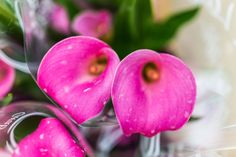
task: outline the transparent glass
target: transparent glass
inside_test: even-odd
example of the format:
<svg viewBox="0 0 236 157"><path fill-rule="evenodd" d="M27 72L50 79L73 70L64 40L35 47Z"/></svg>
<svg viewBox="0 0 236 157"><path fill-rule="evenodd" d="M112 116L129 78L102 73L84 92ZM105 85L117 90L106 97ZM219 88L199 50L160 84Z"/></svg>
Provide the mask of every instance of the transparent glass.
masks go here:
<svg viewBox="0 0 236 157"><path fill-rule="evenodd" d="M53 106L48 104L35 102L29 102L31 101L27 102L23 102L15 103L0 109L0 150L4 150L5 152L10 154L14 152L14 151L17 147L17 143L26 136L32 132L36 129L41 119L49 117L53 117L59 120L65 127L77 143L79 145L83 148L89 150L89 151L86 152L91 152L89 147L86 148L83 144L83 137L79 132L79 127L74 123L59 109Z"/></svg>

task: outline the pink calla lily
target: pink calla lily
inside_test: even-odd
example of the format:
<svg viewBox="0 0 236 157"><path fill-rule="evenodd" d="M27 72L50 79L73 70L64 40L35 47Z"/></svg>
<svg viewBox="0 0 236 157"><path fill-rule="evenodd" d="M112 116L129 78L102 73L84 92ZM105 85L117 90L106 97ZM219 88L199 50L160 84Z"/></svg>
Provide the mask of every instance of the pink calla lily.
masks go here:
<svg viewBox="0 0 236 157"><path fill-rule="evenodd" d="M196 96L196 85L194 77L190 69L179 59L173 56L166 54L159 54L151 50L138 50L126 57L120 64L117 69L112 88L112 98L117 118L125 135L130 135L134 133L140 133L146 136L151 137L162 131L175 130L183 126L189 119L194 107Z"/></svg>
<svg viewBox="0 0 236 157"><path fill-rule="evenodd" d="M21 140L18 146L13 155L13 157L32 157L32 155L35 157L53 157L51 156L60 157L85 157L85 155L84 151L77 143L69 133L60 121L54 118L44 118L46 119L42 119L37 129L32 133Z"/></svg>
<svg viewBox="0 0 236 157"><path fill-rule="evenodd" d="M38 71L37 80L39 86L80 124L89 119L92 118L102 111L104 106L110 98L111 87L117 65L119 64L119 59L116 53L105 43L95 38L84 36L74 36L66 39L54 45L47 53L44 57L41 63Z"/></svg>
<svg viewBox="0 0 236 157"><path fill-rule="evenodd" d="M85 11L80 14L76 17L75 18L72 25L72 29L75 33L88 36L97 37L97 38L107 34L111 29L111 22L112 20L111 13L105 10L98 11L94 11L88 10L90 11Z"/></svg>
<svg viewBox="0 0 236 157"><path fill-rule="evenodd" d="M13 68L1 60L0 61L0 99L1 99L9 92L13 85L15 78L15 72Z"/></svg>
<svg viewBox="0 0 236 157"><path fill-rule="evenodd" d="M52 7L52 10L49 15L50 23L53 28L58 32L65 34L69 34L70 32L70 22L68 14L66 10L63 6L56 4Z"/></svg>

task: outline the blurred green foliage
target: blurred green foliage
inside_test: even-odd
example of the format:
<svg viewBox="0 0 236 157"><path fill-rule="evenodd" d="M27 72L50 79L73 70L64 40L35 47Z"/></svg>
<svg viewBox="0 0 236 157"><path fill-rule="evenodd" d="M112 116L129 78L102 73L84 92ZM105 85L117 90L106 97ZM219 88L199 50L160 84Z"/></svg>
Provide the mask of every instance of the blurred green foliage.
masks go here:
<svg viewBox="0 0 236 157"><path fill-rule="evenodd" d="M115 50L122 59L131 52L138 49L145 48L157 50L162 50L166 48L171 40L175 37L178 32L183 25L193 19L197 14L199 10L199 7L190 8L190 9L175 13L175 14L162 21L155 21L152 14L151 0L144 1L144 0L97 0L77 1L77 3L73 0L57 0L57 2L65 7L69 15L71 20L81 11L87 9L106 9L110 10L113 14L113 34L111 38L107 41ZM0 35L2 31L7 34L14 35L16 38L16 34L20 34L20 28L16 18L12 7L8 0L4 1L0 1ZM60 39L66 36L61 36L55 33L51 33L52 39ZM82 1L85 6L81 7L79 5Z"/></svg>
<svg viewBox="0 0 236 157"><path fill-rule="evenodd" d="M5 106L11 103L13 99L13 95L14 94L10 93L8 95L3 98L0 102L0 107Z"/></svg>
<svg viewBox="0 0 236 157"><path fill-rule="evenodd" d="M128 0L130 1L123 0L123 1L115 17L114 30L114 36L111 43L113 48L116 50L121 58L123 58L131 52L138 49L144 48L157 50L164 49L175 36L180 28L186 23L195 17L199 10L199 7L196 7L176 13L163 21L159 21L157 22L153 20L151 5L150 1L136 0Z"/></svg>
<svg viewBox="0 0 236 157"><path fill-rule="evenodd" d="M15 15L14 8L13 10L12 2L3 0L1 0L0 3L0 38L3 34L7 34L13 36L18 40L22 40L22 34L19 23Z"/></svg>

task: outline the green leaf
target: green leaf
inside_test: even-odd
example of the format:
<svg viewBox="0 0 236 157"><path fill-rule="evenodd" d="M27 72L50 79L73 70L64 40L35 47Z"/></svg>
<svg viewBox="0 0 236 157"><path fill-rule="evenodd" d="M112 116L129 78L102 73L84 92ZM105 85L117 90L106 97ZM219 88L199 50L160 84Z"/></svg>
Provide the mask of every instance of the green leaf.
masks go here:
<svg viewBox="0 0 236 157"><path fill-rule="evenodd" d="M16 77L14 85L12 92L13 92L15 96L18 96L26 98L29 100L42 101L46 101L44 102L50 101L47 98L39 88L35 81L32 78L32 76L19 71L16 71Z"/></svg>
<svg viewBox="0 0 236 157"><path fill-rule="evenodd" d="M1 106L5 106L11 103L13 99L13 94L11 93L9 93L6 97L2 98L4 99L0 101Z"/></svg>
<svg viewBox="0 0 236 157"><path fill-rule="evenodd" d="M78 8L76 4L71 0L57 0L58 3L64 6L67 11L69 15L70 19L72 19L77 15L80 10L80 8Z"/></svg>
<svg viewBox="0 0 236 157"><path fill-rule="evenodd" d="M84 3L89 7L91 7L97 9L104 9L104 8L108 9L113 12L117 10L118 6L121 4L122 0L111 0L113 1L109 0L87 0L82 2Z"/></svg>
<svg viewBox="0 0 236 157"><path fill-rule="evenodd" d="M144 26L146 22L147 21L151 19L152 19L151 12L151 5L149 0L148 1L138 0L123 0L121 4L118 12L115 16L115 20L114 35L111 45L118 53L121 58L125 57L126 55L140 46L140 39L142 38L144 31Z"/></svg>
<svg viewBox="0 0 236 157"><path fill-rule="evenodd" d="M199 120L203 117L199 117L191 116L188 122L194 122Z"/></svg>
<svg viewBox="0 0 236 157"><path fill-rule="evenodd" d="M145 41L143 42L143 46L146 48L156 49L155 50L168 46L166 45L175 37L179 30L183 26L188 22L190 21L196 16L200 9L199 7L195 7L190 9L179 12L173 15L164 21L163 22L155 23L150 23L146 30L145 36L146 34Z"/></svg>
<svg viewBox="0 0 236 157"><path fill-rule="evenodd" d="M14 38L22 39L22 34L18 21L10 4L5 1L0 1L0 34L6 34L16 37Z"/></svg>

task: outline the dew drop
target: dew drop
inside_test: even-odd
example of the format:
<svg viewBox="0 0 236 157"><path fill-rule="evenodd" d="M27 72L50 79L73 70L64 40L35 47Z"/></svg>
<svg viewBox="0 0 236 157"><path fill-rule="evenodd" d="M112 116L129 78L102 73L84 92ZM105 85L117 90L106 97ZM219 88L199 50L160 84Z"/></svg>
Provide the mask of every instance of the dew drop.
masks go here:
<svg viewBox="0 0 236 157"><path fill-rule="evenodd" d="M97 81L93 84L96 85L100 83L102 81L100 80Z"/></svg>
<svg viewBox="0 0 236 157"><path fill-rule="evenodd" d="M152 131L151 129L151 134L154 134L155 132L154 128Z"/></svg>
<svg viewBox="0 0 236 157"><path fill-rule="evenodd" d="M176 126L172 126L169 128L174 129L176 128Z"/></svg>
<svg viewBox="0 0 236 157"><path fill-rule="evenodd" d="M40 134L39 138L42 140L44 139L44 134Z"/></svg>
<svg viewBox="0 0 236 157"><path fill-rule="evenodd" d="M188 105L189 104L192 104L193 103L192 99L191 99L187 100Z"/></svg>
<svg viewBox="0 0 236 157"><path fill-rule="evenodd" d="M184 114L184 116L186 119L189 115L189 112L186 111Z"/></svg>
<svg viewBox="0 0 236 157"><path fill-rule="evenodd" d="M62 60L60 63L60 64L65 65L67 65L68 62L66 60Z"/></svg>
<svg viewBox="0 0 236 157"><path fill-rule="evenodd" d="M84 93L90 91L92 89L90 87L83 90Z"/></svg>
<svg viewBox="0 0 236 157"><path fill-rule="evenodd" d="M66 48L69 50L73 48L73 47L74 46L70 45Z"/></svg>
<svg viewBox="0 0 236 157"><path fill-rule="evenodd" d="M106 105L107 104L107 100L104 100L103 103L103 105Z"/></svg>
<svg viewBox="0 0 236 157"><path fill-rule="evenodd" d="M63 89L65 93L68 93L69 91L69 87L67 86L65 86L64 89Z"/></svg>
<svg viewBox="0 0 236 157"><path fill-rule="evenodd" d="M43 88L43 90L46 94L47 93L47 89L45 88Z"/></svg>
<svg viewBox="0 0 236 157"><path fill-rule="evenodd" d="M125 95L123 94L121 94L120 93L119 98L121 98Z"/></svg>
<svg viewBox="0 0 236 157"><path fill-rule="evenodd" d="M43 153L49 152L48 151L48 150L43 148L40 148L40 152Z"/></svg>

